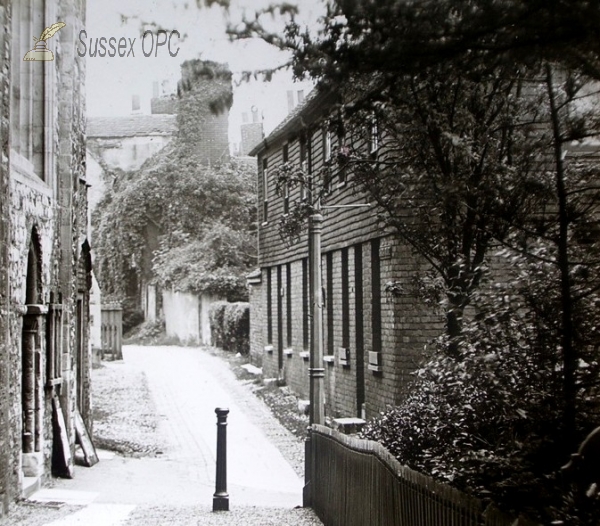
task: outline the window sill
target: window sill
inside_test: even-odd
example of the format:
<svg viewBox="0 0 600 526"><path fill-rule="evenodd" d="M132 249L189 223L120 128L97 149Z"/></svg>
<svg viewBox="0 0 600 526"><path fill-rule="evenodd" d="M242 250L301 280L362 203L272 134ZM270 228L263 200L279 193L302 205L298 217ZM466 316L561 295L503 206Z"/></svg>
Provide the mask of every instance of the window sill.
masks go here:
<svg viewBox="0 0 600 526"><path fill-rule="evenodd" d="M323 361L328 364L332 366L335 362L335 356L333 355L327 355L323 357Z"/></svg>
<svg viewBox="0 0 600 526"><path fill-rule="evenodd" d="M56 379L48 380L46 386L49 388L56 386L62 385L63 381L63 379L61 378L54 378Z"/></svg>
<svg viewBox="0 0 600 526"><path fill-rule="evenodd" d="M284 355L288 356L288 357L293 355L293 348L289 347L291 348L284 348L283 353Z"/></svg>
<svg viewBox="0 0 600 526"><path fill-rule="evenodd" d="M10 165L11 175L14 179L14 180L26 185L51 198L53 197L53 192L49 185L35 173L33 165L30 161L13 150L11 148L10 155Z"/></svg>
<svg viewBox="0 0 600 526"><path fill-rule="evenodd" d="M272 354L274 349L273 345L268 345L264 347L264 352L270 353Z"/></svg>
<svg viewBox="0 0 600 526"><path fill-rule="evenodd" d="M308 351L303 351L299 353L299 355L303 360L308 361L310 358L310 352Z"/></svg>

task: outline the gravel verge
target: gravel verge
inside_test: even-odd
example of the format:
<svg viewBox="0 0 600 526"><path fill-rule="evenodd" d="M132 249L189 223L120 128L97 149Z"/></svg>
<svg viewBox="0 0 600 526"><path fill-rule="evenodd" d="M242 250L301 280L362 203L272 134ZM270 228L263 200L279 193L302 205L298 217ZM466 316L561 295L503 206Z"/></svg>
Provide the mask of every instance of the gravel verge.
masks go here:
<svg viewBox="0 0 600 526"><path fill-rule="evenodd" d="M92 391L94 428L93 435L96 448L114 451L124 456L139 457L155 456L160 455L165 444L158 429L158 420L156 412L144 373L136 370L123 361L103 362L100 368L94 369L92 373Z"/></svg>
<svg viewBox="0 0 600 526"><path fill-rule="evenodd" d="M26 501L21 501L10 506L9 513L4 518L0 518L0 525L3 526L42 526L71 514L81 509L81 506L65 505L56 506L38 503L30 503Z"/></svg>
<svg viewBox="0 0 600 526"><path fill-rule="evenodd" d="M232 526L322 526L321 522L311 509L301 508L290 509L280 508L252 507L232 507L229 512L213 512L209 507L169 507L157 506L152 508L136 509L128 518L122 526L162 526L166 525L189 526L219 526L223 525Z"/></svg>

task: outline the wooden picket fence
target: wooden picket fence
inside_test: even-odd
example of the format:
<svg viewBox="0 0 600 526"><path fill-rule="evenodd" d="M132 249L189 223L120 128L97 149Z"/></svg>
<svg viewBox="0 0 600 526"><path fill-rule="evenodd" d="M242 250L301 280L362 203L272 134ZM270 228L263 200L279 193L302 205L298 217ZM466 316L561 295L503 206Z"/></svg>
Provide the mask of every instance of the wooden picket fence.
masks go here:
<svg viewBox="0 0 600 526"><path fill-rule="evenodd" d="M536 526L525 518L510 517L493 506L485 508L481 501L401 465L381 444L344 435L327 427L316 425L311 428L310 439L307 448L307 475L310 504L325 526Z"/></svg>
<svg viewBox="0 0 600 526"><path fill-rule="evenodd" d="M115 304L103 304L101 308L101 333L102 349L101 351L102 359L106 359L110 354L111 360L122 359L122 306Z"/></svg>

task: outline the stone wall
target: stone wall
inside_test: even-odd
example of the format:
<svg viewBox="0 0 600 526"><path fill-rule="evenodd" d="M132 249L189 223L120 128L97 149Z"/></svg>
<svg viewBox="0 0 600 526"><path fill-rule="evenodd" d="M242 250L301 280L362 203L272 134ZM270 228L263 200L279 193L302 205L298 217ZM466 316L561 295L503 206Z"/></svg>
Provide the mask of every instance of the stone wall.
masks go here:
<svg viewBox="0 0 600 526"><path fill-rule="evenodd" d="M79 341L75 331L75 311L78 293L85 298L87 282L78 286L77 273L87 228L87 191L85 183L85 112L84 61L74 56L74 36L84 25L85 0L47 0L47 26L59 20L68 23L52 41L55 60L47 63L22 62L21 31L30 31L28 15L21 10L10 20L16 3L0 0L0 133L4 138L0 163L0 331L2 335L0 347L0 437L0 516L10 503L22 495L25 473L38 485L51 474L54 436L52 424L52 399L60 393L72 453L74 448L75 436L72 416L76 404L86 418L89 414L90 363L86 349L88 320L84 308ZM36 363L34 381L35 431L39 439L32 454L23 454L23 330L27 303L38 303L37 329L32 340ZM46 339L48 317L45 313L49 305L61 302L63 306L63 340L59 347L62 351L62 385L49 382L48 343ZM30 125L22 125L28 114L22 111L17 95L27 101L27 90L21 85L23 77L12 76L15 65L32 79L31 97L33 101ZM31 243L35 244L39 266L27 269ZM26 293L27 276L31 271L39 285L34 292ZM33 154L17 150L24 137L33 147ZM82 404L76 401L78 376L83 388ZM83 344L81 353L76 354L76 340ZM17 114L11 114L11 95Z"/></svg>
<svg viewBox="0 0 600 526"><path fill-rule="evenodd" d="M11 477L12 468L10 451L13 440L12 433L6 432L11 429L10 422L10 392L11 380L9 372L10 330L11 309L8 264L10 232L9 211L9 146L8 141L3 141L0 145L0 303L0 429L4 430L0 435L0 517L6 512L12 496ZM9 132L10 92L9 74L11 6L9 0L0 0L0 136L8 138Z"/></svg>

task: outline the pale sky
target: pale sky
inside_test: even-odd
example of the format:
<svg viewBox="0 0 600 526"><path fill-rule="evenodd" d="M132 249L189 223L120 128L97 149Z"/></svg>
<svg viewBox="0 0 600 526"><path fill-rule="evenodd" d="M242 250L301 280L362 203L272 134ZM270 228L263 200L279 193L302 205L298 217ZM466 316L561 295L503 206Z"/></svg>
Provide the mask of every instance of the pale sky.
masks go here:
<svg viewBox="0 0 600 526"><path fill-rule="evenodd" d="M84 40L89 48L89 40L104 37L136 39L133 48L135 57L91 57L86 53L87 116L127 115L131 113L132 95L139 95L143 113L148 113L154 81L174 91L180 75L180 66L183 61L197 57L228 63L233 73L251 69L264 69L286 61L286 57L261 41L230 43L225 32L227 21L238 22L244 12L252 15L254 10L270 4L272 0L232 0L228 15L219 7L197 9L195 0L88 0L85 28L88 36ZM265 129L268 134L284 117L287 110L286 90L308 89L311 85L293 86L291 73L280 75L273 83L262 86L257 83L236 88L230 122L230 140L237 143L242 112L249 112L252 105L256 106L264 118ZM174 35L172 41L172 52L179 48L178 57L171 57L166 45L156 50L148 58L143 54L141 36L141 22L153 22L167 30L177 30L186 39L179 39ZM321 0L291 0L300 7L299 19L312 27L325 9ZM145 51L149 54L151 41L148 35L145 44ZM76 48L83 51L84 47L76 34Z"/></svg>

